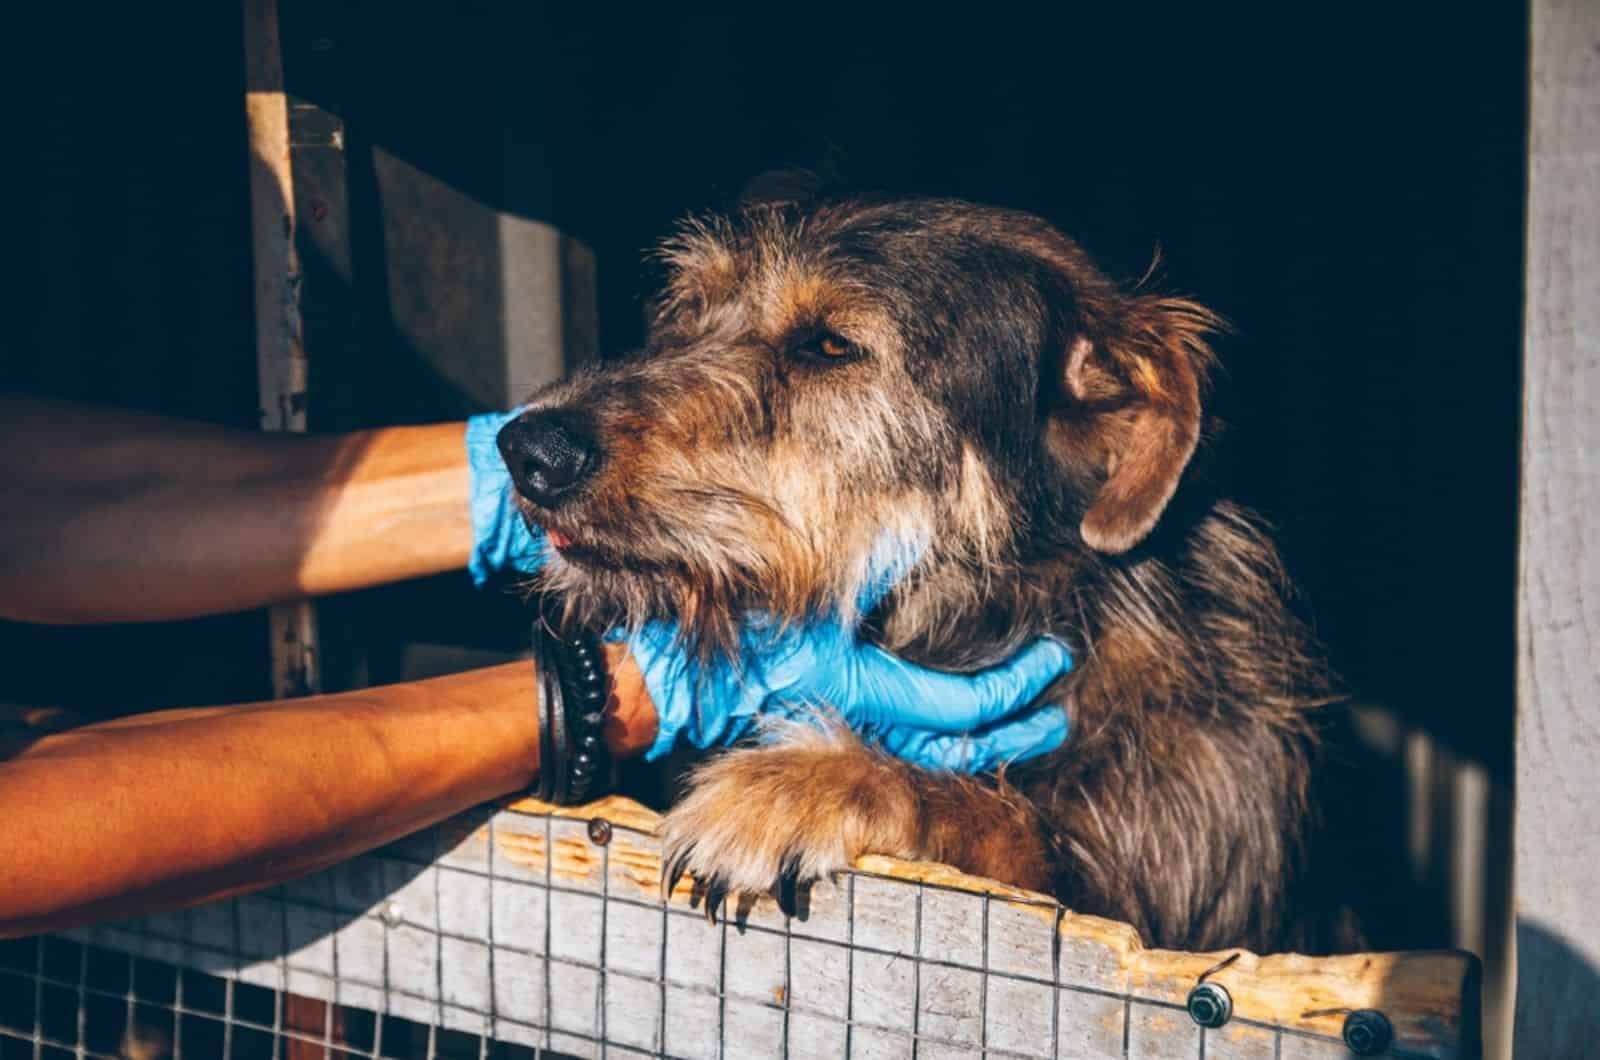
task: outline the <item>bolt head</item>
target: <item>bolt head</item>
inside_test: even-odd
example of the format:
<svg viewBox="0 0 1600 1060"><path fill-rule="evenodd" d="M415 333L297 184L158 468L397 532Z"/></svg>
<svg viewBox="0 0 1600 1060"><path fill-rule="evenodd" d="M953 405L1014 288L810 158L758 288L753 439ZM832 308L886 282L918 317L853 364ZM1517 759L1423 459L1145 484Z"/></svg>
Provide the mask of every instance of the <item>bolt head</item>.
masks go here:
<svg viewBox="0 0 1600 1060"><path fill-rule="evenodd" d="M1360 1056L1377 1056L1386 1051L1393 1041L1393 1028L1387 1017L1377 1010L1365 1009L1352 1012L1346 1017L1342 1034L1345 1043L1352 1052Z"/></svg>
<svg viewBox="0 0 1600 1060"><path fill-rule="evenodd" d="M590 840L597 845L603 846L608 844L612 837L613 830L609 822L603 818L596 817L589 821L587 827L587 833Z"/></svg>
<svg viewBox="0 0 1600 1060"><path fill-rule="evenodd" d="M1215 983L1208 982L1199 984L1190 991L1186 1003L1186 1008L1192 1020L1199 1026L1213 1029L1223 1027L1232 1017L1232 1000L1226 989Z"/></svg>

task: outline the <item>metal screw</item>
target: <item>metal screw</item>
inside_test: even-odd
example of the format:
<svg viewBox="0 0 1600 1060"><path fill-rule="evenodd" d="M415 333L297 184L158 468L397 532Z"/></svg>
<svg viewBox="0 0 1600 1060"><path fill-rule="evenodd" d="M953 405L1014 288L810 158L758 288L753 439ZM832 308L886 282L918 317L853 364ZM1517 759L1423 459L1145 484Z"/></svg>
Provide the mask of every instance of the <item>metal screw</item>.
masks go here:
<svg viewBox="0 0 1600 1060"><path fill-rule="evenodd" d="M589 820L587 827L587 833L590 840L598 846L605 846L611 841L613 830L609 822L603 818L597 817Z"/></svg>
<svg viewBox="0 0 1600 1060"><path fill-rule="evenodd" d="M1365 1009L1353 1011L1347 1016L1343 1027L1342 1036L1348 1048L1358 1056L1377 1056L1387 1050L1393 1039L1393 1027L1385 1015L1377 1010Z"/></svg>
<svg viewBox="0 0 1600 1060"><path fill-rule="evenodd" d="M1232 1001L1228 991L1219 984L1204 981L1190 991L1186 1001L1186 1009L1192 1020L1199 1026L1213 1029L1223 1027L1232 1017Z"/></svg>

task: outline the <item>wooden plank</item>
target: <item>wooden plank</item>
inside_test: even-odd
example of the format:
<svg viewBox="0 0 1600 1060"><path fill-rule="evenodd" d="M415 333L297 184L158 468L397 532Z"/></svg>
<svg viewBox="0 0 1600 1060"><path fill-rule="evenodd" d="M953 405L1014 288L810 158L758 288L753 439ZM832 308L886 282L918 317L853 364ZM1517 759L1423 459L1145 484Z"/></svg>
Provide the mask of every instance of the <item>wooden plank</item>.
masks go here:
<svg viewBox="0 0 1600 1060"><path fill-rule="evenodd" d="M1051 898L941 866L870 856L858 859L855 868L884 882L856 880L853 942L894 953L910 950L902 921L914 911L913 897L888 881L919 882L941 894L940 903L925 905L921 956L963 961L971 949L970 932L953 931L948 952L939 938L928 938L929 924L951 920L943 905L964 895L990 896L969 909L967 923L987 924L988 968L998 976L1051 979L1084 990L1180 1005L1200 975L1236 951L1237 960L1212 977L1232 993L1236 1017L1335 1038L1340 1035L1346 1011L1370 1007L1382 1010L1395 1026L1398 1043L1420 1056L1452 1057L1472 1050L1476 1039L1477 962L1470 954L1447 950L1314 958L1293 954L1262 956L1235 950L1222 953L1185 953L1144 948L1132 926L1061 909ZM524 798L507 803L517 811L569 822L566 841L557 841L552 877L561 881L592 885L597 850L581 850L583 840L577 822L601 817L615 824L609 894L645 900L659 893L659 849L652 838L661 817L627 798L609 797L587 806L563 808ZM902 1025L896 1003L907 989L893 969L860 963L853 970L866 976L873 1022L894 1028ZM1057 1026L1061 1036L1097 1040L1108 1034L1106 1012ZM1130 1043L1171 1023L1163 1013L1183 1013L1164 1007L1140 1012L1129 1026ZM672 894L673 903L689 905L693 881L683 879ZM776 916L769 898L757 902L751 916ZM496 854L507 841L497 825Z"/></svg>
<svg viewBox="0 0 1600 1060"><path fill-rule="evenodd" d="M1184 1011L1136 1003L1129 1007L1128 1019L1127 1060L1190 1060L1200 1055L1199 1047L1201 1032Z"/></svg>
<svg viewBox="0 0 1600 1060"><path fill-rule="evenodd" d="M246 62L246 116L249 159L260 424L263 430L305 432L307 409L307 357L302 338L299 300L302 275L294 241L296 212L291 169L288 105L284 89L276 0L245 0L243 25ZM320 691L315 609L309 600L269 607L269 641L274 695L281 698Z"/></svg>
<svg viewBox="0 0 1600 1060"><path fill-rule="evenodd" d="M1206 1030L1203 1034L1205 1044L1204 1053L1206 1060L1277 1060L1277 1033L1269 1029L1235 1021L1219 1029Z"/></svg>
<svg viewBox="0 0 1600 1060"><path fill-rule="evenodd" d="M1600 1033L1600 877L1600 833L1592 826L1593 807L1600 802L1600 776L1593 767L1600 750L1600 443L1600 6L1589 0L1533 0L1532 19L1525 313L1521 531L1518 607L1518 707L1516 777L1517 996L1514 1034L1518 1056L1589 1056Z"/></svg>
<svg viewBox="0 0 1600 1060"><path fill-rule="evenodd" d="M358 331L350 183L344 115L352 94L348 82L359 73L359 21L345 4L281 4L279 32L288 109L294 238L300 275L297 310L306 375L307 431L343 433L391 423L395 396L389 387L374 387L372 380L394 374L379 345ZM316 601L316 676L323 692L371 685L374 617L366 594L347 594Z"/></svg>
<svg viewBox="0 0 1600 1060"><path fill-rule="evenodd" d="M839 883L816 886L807 913L790 921L763 900L743 922L707 924L684 885L661 901L657 815L623 798L570 809L523 802L513 811L473 812L270 893L73 933L82 941L181 964L191 962L244 981L415 1020L585 1056L614 1046L681 1056L967 1056L982 1052L1032 1060L1084 1057L1201 1058L1340 1057L1344 1010L1374 1006L1387 1013L1399 1033L1392 1055L1460 1060L1473 1055L1464 1000L1473 983L1474 960L1456 953L1368 954L1326 959L1241 954L1216 970L1220 955L1147 951L1128 926L1068 912L1046 898L937 866L865 858ZM1231 991L1238 1020L1204 1036L1183 1011L1183 997L1202 972ZM596 816L613 827L589 831Z"/></svg>
<svg viewBox="0 0 1600 1060"><path fill-rule="evenodd" d="M1087 1060L1098 1057L1115 1057L1121 1055L1125 1034L1125 1014L1127 1006L1122 998L1062 988L1058 993L1057 1030L1057 1050L1060 1056L1069 1060Z"/></svg>

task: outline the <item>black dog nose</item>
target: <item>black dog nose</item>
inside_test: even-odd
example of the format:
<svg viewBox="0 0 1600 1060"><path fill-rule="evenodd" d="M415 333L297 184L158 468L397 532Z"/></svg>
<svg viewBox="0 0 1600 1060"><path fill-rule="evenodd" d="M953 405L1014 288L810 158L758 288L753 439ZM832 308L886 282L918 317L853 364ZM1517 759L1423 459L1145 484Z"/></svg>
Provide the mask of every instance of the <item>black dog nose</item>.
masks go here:
<svg viewBox="0 0 1600 1060"><path fill-rule="evenodd" d="M562 410L527 413L508 423L497 435L497 445L519 493L541 507L553 507L591 474L597 462L598 448L591 433L575 414Z"/></svg>

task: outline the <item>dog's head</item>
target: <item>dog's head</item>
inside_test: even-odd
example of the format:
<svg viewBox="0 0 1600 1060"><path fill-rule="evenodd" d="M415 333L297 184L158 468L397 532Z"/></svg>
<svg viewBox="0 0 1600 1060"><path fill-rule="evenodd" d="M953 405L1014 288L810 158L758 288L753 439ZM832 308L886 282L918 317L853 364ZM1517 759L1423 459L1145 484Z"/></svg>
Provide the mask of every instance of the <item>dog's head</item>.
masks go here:
<svg viewBox="0 0 1600 1060"><path fill-rule="evenodd" d="M814 205L763 205L687 224L662 252L670 273L644 349L627 361L583 372L540 391L499 440L530 519L546 528L556 552L544 579L600 619L636 621L669 611L712 643L726 643L733 616L752 607L793 618L854 600L875 544L886 534L932 543L882 611L884 639L956 666L975 663L1038 631L1040 570L1070 571L1087 560L1127 552L1149 534L1173 495L1198 440L1211 313L1189 301L1122 291L1103 276L1076 245L1037 217L955 201L851 201Z"/></svg>

